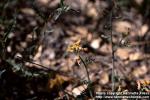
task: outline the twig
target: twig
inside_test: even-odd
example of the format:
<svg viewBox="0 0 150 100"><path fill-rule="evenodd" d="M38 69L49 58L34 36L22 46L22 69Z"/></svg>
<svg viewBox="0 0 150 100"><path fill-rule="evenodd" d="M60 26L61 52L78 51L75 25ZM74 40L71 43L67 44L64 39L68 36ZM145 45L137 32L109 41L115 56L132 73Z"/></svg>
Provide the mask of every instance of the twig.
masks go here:
<svg viewBox="0 0 150 100"><path fill-rule="evenodd" d="M58 71L58 68L52 68L44 66L40 64L38 64L29 60L24 59L21 57L17 56L17 58L18 58L24 62L29 62L30 63L41 67L47 71L56 72L54 73L64 74L60 71Z"/></svg>
<svg viewBox="0 0 150 100"><path fill-rule="evenodd" d="M109 20L110 24L109 22L110 27L111 41L112 50L111 48L112 54L112 78L111 76L112 84L112 91L114 91L115 87L115 77L114 79L115 76L114 75L115 71L114 73L115 69L114 70L115 66L114 62L115 58L115 54L113 53L115 53L114 49L113 36L112 27L113 13L114 6L113 4L112 9L110 13L110 19ZM113 0L110 2L114 3L114 1Z"/></svg>

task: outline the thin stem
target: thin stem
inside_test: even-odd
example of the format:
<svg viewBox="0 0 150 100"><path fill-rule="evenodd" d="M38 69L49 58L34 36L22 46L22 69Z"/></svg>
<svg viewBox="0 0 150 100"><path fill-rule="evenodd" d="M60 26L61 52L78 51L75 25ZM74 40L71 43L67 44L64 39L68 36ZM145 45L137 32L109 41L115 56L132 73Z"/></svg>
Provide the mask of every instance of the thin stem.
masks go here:
<svg viewBox="0 0 150 100"><path fill-rule="evenodd" d="M114 64L115 57L115 53L114 55L115 52L114 49L113 36L112 27L113 13L113 7L112 5L112 9L110 13L110 30L111 38L111 42L112 50L111 48L112 53L111 51L112 55L112 78L111 76L112 84L112 91L114 91L115 87L115 77L114 79L115 75L114 77L115 69L114 70L115 66L115 62ZM113 1L112 2L113 4Z"/></svg>
<svg viewBox="0 0 150 100"><path fill-rule="evenodd" d="M79 57L82 63L83 63L86 70L88 81L90 82L89 72L88 71L87 66L82 57L79 55Z"/></svg>
<svg viewBox="0 0 150 100"><path fill-rule="evenodd" d="M44 69L44 70L53 72L58 73L64 74L60 71L58 71L58 69L47 67L37 63L33 62L29 60L24 59L21 57L17 56L17 58L21 59L20 60L24 62L28 62L35 65L39 66Z"/></svg>
<svg viewBox="0 0 150 100"><path fill-rule="evenodd" d="M88 81L88 86L92 85L91 84L91 81L89 75L89 74L86 63L85 62L81 56L79 54L79 57L84 66L86 70ZM93 98L92 92L89 88L90 96Z"/></svg>

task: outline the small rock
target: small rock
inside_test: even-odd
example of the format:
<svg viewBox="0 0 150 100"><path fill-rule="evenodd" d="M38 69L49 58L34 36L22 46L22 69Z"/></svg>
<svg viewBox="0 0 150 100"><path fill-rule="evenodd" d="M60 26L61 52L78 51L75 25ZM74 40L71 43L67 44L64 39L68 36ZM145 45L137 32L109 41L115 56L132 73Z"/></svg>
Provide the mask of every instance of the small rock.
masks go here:
<svg viewBox="0 0 150 100"><path fill-rule="evenodd" d="M128 21L127 21L118 21L114 23L115 29L116 31L121 33L129 31L127 30L132 28L131 22L130 24Z"/></svg>
<svg viewBox="0 0 150 100"><path fill-rule="evenodd" d="M16 53L15 56L15 58L19 58L18 57L22 58L22 55L20 53Z"/></svg>
<svg viewBox="0 0 150 100"><path fill-rule="evenodd" d="M38 0L36 1L45 5L51 0Z"/></svg>
<svg viewBox="0 0 150 100"><path fill-rule="evenodd" d="M8 52L11 52L12 50L11 46L8 46L7 49Z"/></svg>
<svg viewBox="0 0 150 100"><path fill-rule="evenodd" d="M143 57L141 53L137 52L136 52L132 54L130 54L129 59L131 61L133 61L138 60L143 58L141 57Z"/></svg>
<svg viewBox="0 0 150 100"><path fill-rule="evenodd" d="M127 59L129 56L130 49L129 51L129 49L125 49L119 48L118 50L117 48L116 55L122 59L123 60Z"/></svg>
<svg viewBox="0 0 150 100"><path fill-rule="evenodd" d="M22 12L29 15L35 15L35 11L33 9L29 8L25 8L21 9Z"/></svg>
<svg viewBox="0 0 150 100"><path fill-rule="evenodd" d="M51 65L50 64L50 60L48 59L44 59L41 61L42 65L47 66Z"/></svg>
<svg viewBox="0 0 150 100"><path fill-rule="evenodd" d="M110 53L111 51L111 47L112 46L108 45L105 44L101 46L100 51L104 52L105 53Z"/></svg>
<svg viewBox="0 0 150 100"><path fill-rule="evenodd" d="M109 81L109 77L108 73L104 72L103 72L100 77L99 83L103 84L104 85L108 83Z"/></svg>
<svg viewBox="0 0 150 100"><path fill-rule="evenodd" d="M26 48L27 47L27 43L25 42L20 42L21 47Z"/></svg>
<svg viewBox="0 0 150 100"><path fill-rule="evenodd" d="M92 48L97 49L101 46L100 45L101 40L100 39L96 39L92 41L90 45L91 45Z"/></svg>
<svg viewBox="0 0 150 100"><path fill-rule="evenodd" d="M141 6L144 0L135 0L136 3L140 6Z"/></svg>
<svg viewBox="0 0 150 100"><path fill-rule="evenodd" d="M88 29L85 27L79 26L81 27L77 27L76 30L76 31L82 35L84 37L88 35Z"/></svg>
<svg viewBox="0 0 150 100"><path fill-rule="evenodd" d="M87 10L87 14L88 16L94 18L95 20L98 16L98 13L94 5L90 5L90 6Z"/></svg>
<svg viewBox="0 0 150 100"><path fill-rule="evenodd" d="M143 36L149 29L148 25L146 24L142 26L139 32L139 35Z"/></svg>
<svg viewBox="0 0 150 100"><path fill-rule="evenodd" d="M72 92L73 93L75 97L81 94L83 90L84 91L87 87L87 85L82 85L80 86L79 86L73 89Z"/></svg>
<svg viewBox="0 0 150 100"><path fill-rule="evenodd" d="M136 68L133 70L133 75L138 78L139 77L147 73L148 69L147 69L146 65L143 65L143 66Z"/></svg>

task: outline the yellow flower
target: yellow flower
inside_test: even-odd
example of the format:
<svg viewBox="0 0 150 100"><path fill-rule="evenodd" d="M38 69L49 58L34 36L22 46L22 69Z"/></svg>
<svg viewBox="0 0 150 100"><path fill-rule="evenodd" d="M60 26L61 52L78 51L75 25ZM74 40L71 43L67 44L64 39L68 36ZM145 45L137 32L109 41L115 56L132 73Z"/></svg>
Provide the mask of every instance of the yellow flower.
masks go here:
<svg viewBox="0 0 150 100"><path fill-rule="evenodd" d="M68 52L72 52L85 51L88 49L86 48L82 48L80 43L81 41L82 40L78 40L78 41L68 46L67 50Z"/></svg>

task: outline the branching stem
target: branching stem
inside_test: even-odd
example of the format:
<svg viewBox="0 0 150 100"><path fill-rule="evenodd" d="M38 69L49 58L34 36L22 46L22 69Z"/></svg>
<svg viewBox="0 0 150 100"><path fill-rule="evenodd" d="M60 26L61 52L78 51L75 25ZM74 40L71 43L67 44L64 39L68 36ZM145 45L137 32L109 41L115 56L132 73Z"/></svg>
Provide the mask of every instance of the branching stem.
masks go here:
<svg viewBox="0 0 150 100"><path fill-rule="evenodd" d="M91 80L90 79L88 70L87 65L81 56L79 54L79 57L85 68L87 74L88 82L88 86L91 86ZM90 96L93 98L92 90L89 89Z"/></svg>

